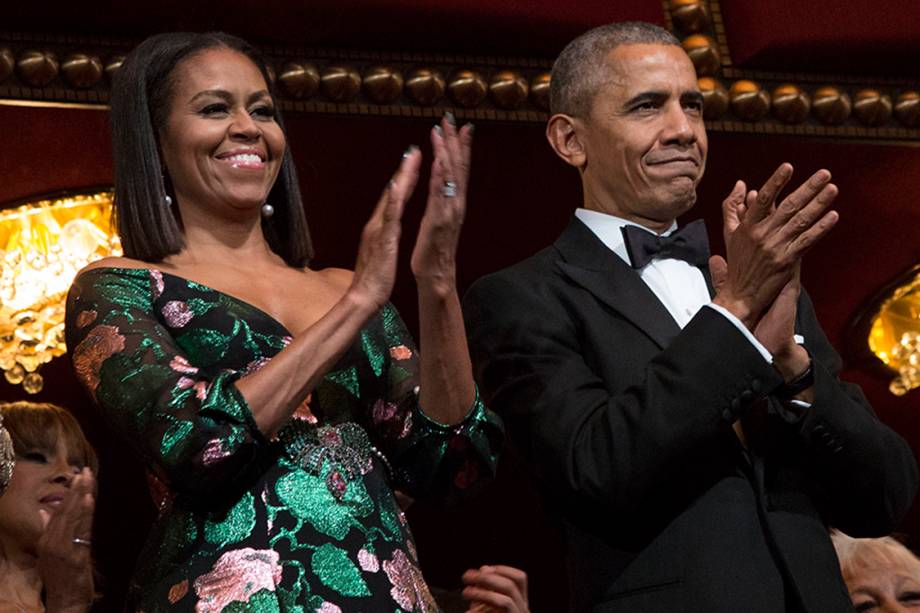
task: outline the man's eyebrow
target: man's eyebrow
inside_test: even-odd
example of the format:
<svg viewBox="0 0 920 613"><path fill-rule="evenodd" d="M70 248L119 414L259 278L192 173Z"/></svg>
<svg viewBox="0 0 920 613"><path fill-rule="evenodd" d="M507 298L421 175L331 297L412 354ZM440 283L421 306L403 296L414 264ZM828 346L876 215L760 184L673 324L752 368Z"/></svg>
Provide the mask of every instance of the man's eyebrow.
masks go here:
<svg viewBox="0 0 920 613"><path fill-rule="evenodd" d="M660 102L668 97L668 93L661 91L649 91L645 92L642 92L625 101L624 107L630 108L639 104L647 102Z"/></svg>
<svg viewBox="0 0 920 613"><path fill-rule="evenodd" d="M681 94L681 100L684 102L703 102L704 98L702 93L698 91L689 91Z"/></svg>

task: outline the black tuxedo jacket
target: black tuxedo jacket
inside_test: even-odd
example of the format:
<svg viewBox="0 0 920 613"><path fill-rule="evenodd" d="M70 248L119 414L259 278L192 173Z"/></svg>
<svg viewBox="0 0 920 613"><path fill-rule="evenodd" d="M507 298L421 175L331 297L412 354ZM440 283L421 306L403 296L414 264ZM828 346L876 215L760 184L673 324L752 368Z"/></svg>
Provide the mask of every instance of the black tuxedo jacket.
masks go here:
<svg viewBox="0 0 920 613"><path fill-rule="evenodd" d="M555 244L523 262L477 281L463 301L476 378L487 403L503 415L513 440L527 460L565 533L572 609L602 612L637 611L763 612L796 611L823 613L852 610L827 530L829 524L857 537L889 533L909 507L917 485L917 466L905 441L878 420L859 389L836 379L841 362L821 330L807 295L799 303L797 328L814 360L816 400L808 410L796 411L769 396L783 380L728 318L705 306L682 330L638 275L575 218ZM747 450L740 444L730 425L740 417L750 434Z"/></svg>

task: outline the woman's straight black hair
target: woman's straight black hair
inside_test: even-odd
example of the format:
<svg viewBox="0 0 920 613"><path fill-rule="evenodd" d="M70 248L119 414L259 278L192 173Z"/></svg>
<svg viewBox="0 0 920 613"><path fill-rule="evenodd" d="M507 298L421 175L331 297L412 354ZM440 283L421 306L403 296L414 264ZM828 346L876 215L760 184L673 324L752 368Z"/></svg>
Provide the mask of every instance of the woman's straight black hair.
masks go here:
<svg viewBox="0 0 920 613"><path fill-rule="evenodd" d="M115 209L117 226L124 253L127 257L156 263L183 249L184 239L178 217L166 203L167 194L175 201L159 151L158 133L166 124L176 77L176 68L183 61L205 50L222 47L234 50L248 57L260 71L274 98L272 81L266 64L257 50L242 39L223 33L193 33L178 32L152 35L131 52L118 71L113 82L110 113L115 169ZM275 215L262 221L263 231L271 249L293 267L302 269L314 255L295 169L289 148L286 146L278 177L269 193L268 202L274 207ZM275 104L275 119L284 132L283 121Z"/></svg>

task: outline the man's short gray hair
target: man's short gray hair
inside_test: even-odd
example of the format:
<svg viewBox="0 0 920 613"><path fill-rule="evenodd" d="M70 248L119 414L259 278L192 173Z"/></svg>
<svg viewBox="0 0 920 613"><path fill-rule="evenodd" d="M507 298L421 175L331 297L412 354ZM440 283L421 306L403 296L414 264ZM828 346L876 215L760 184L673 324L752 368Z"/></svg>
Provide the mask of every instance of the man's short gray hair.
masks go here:
<svg viewBox="0 0 920 613"><path fill-rule="evenodd" d="M644 22L622 22L596 27L581 35L569 43L558 56L552 68L550 90L550 109L553 114L561 113L577 117L588 117L595 94L604 82L604 71L606 59L612 50L622 44L647 44L680 45L678 39L668 31L656 25Z"/></svg>

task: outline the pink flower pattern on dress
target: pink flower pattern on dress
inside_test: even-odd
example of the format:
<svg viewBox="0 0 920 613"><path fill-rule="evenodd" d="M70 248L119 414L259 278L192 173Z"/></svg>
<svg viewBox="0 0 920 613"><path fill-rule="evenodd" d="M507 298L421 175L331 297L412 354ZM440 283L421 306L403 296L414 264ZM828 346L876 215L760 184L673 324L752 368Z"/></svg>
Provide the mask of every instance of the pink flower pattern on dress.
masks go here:
<svg viewBox="0 0 920 613"><path fill-rule="evenodd" d="M82 328L96 320L97 312L94 310L87 310L79 313L76 319L76 324L78 328Z"/></svg>
<svg viewBox="0 0 920 613"><path fill-rule="evenodd" d="M378 399L373 406L372 411L372 417L375 425L391 421L397 417L398 413L398 406L394 403L386 401L382 399Z"/></svg>
<svg viewBox="0 0 920 613"><path fill-rule="evenodd" d="M204 381L198 381L193 386L198 400L204 400L207 396L209 388L209 384Z"/></svg>
<svg viewBox="0 0 920 613"><path fill-rule="evenodd" d="M248 602L251 596L263 589L273 592L281 579L282 573L278 552L270 550L257 550L250 548L227 551L218 559L210 572L197 578L194 583L195 592L199 599L196 605L196 613L218 613L233 601Z"/></svg>
<svg viewBox="0 0 920 613"><path fill-rule="evenodd" d="M375 573L379 571L380 567L379 561L376 554L369 552L367 549L363 548L358 552L358 560L360 568L364 571L367 572Z"/></svg>
<svg viewBox="0 0 920 613"><path fill-rule="evenodd" d="M230 452L224 449L222 443L222 439L211 439L206 444L202 454L202 462L204 466L211 466L221 459L230 455Z"/></svg>
<svg viewBox="0 0 920 613"><path fill-rule="evenodd" d="M264 356L250 362L243 370L241 376L244 376L251 373L255 372L259 370L271 361L271 357Z"/></svg>
<svg viewBox="0 0 920 613"><path fill-rule="evenodd" d="M198 368L191 365L185 357L180 355L175 355L170 362L170 368L175 371L185 374L194 374L198 372Z"/></svg>
<svg viewBox="0 0 920 613"><path fill-rule="evenodd" d="M309 405L312 399L312 393L307 395L307 397L295 410L292 415L292 419L300 421L304 421L311 424L317 424L318 420L312 412Z"/></svg>
<svg viewBox="0 0 920 613"><path fill-rule="evenodd" d="M177 300L168 302L162 309L162 313L168 325L174 328L181 328L188 324L194 317L194 313L191 311L186 302Z"/></svg>
<svg viewBox="0 0 920 613"><path fill-rule="evenodd" d="M169 604L174 604L183 598L187 594L189 586L189 581L186 579L170 587L168 595Z"/></svg>
<svg viewBox="0 0 920 613"><path fill-rule="evenodd" d="M342 613L342 610L336 605L327 601L328 602L323 602L321 606L317 609L317 613Z"/></svg>
<svg viewBox="0 0 920 613"><path fill-rule="evenodd" d="M153 297L155 300L161 295L165 287L164 278L160 270L151 269L149 272L151 281Z"/></svg>
<svg viewBox="0 0 920 613"><path fill-rule="evenodd" d="M392 586L390 593L394 601L400 606L409 610L416 610L425 612L438 610L433 598L430 593L420 570L408 557L402 550L396 550L391 560L383 561L382 566Z"/></svg>
<svg viewBox="0 0 920 613"><path fill-rule="evenodd" d="M98 325L89 332L86 336L73 350L72 359L76 373L90 391L94 393L99 384L99 373L103 362L116 353L123 351L125 346L125 338L119 332L118 327L106 325Z"/></svg>
<svg viewBox="0 0 920 613"><path fill-rule="evenodd" d="M412 357L413 353L412 353L411 349L404 345L398 345L400 346L391 347L389 351L391 357L396 360L406 360Z"/></svg>

